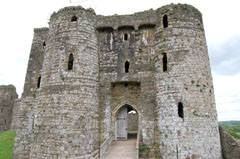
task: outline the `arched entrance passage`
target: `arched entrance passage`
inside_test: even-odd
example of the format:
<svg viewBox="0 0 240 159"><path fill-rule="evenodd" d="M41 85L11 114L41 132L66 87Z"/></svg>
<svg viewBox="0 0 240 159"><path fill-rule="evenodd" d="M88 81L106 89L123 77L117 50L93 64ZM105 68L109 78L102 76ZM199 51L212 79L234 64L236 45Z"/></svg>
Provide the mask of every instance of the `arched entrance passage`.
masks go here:
<svg viewBox="0 0 240 159"><path fill-rule="evenodd" d="M140 117L137 109L133 106L126 104L120 107L116 108L115 109L114 115L115 123L115 140L126 140L129 138L136 137L138 132L139 126L139 119Z"/></svg>

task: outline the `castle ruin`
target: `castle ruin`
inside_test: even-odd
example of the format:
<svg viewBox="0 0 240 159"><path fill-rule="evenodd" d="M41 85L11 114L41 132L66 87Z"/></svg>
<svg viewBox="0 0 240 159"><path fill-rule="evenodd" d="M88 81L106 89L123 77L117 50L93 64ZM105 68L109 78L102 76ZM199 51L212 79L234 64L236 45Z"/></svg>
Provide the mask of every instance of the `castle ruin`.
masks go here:
<svg viewBox="0 0 240 159"><path fill-rule="evenodd" d="M79 6L66 7L51 15L49 28L43 28L35 29L24 87L24 91L21 98L14 103L12 127L18 132L15 141L13 159L39 158L63 158L80 159L100 158L102 144L116 140L127 140L129 132L136 132L140 139L140 145L144 145L150 150L149 157L168 159L222 159L221 148L210 65L201 13L195 8L189 5L181 4L171 4L158 9L135 13L131 15L120 15L106 16L96 15L92 9L85 9Z"/></svg>

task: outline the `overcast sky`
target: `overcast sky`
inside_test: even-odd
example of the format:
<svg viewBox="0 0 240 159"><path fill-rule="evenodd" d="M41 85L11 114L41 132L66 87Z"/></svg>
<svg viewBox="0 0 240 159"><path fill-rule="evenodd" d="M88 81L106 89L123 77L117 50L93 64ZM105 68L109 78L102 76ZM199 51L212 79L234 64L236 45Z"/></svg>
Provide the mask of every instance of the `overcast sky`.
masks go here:
<svg viewBox="0 0 240 159"><path fill-rule="evenodd" d="M21 95L23 88L28 61L33 35L33 28L48 27L49 18L52 13L66 6L75 5L80 5L86 8L92 7L97 14L107 15L120 14L131 14L135 12L151 9L151 8L155 9L167 4L174 3L186 3L192 5L202 12L211 65L212 70L218 116L218 120L240 120L240 49L240 8L239 10L240 0L230 0L226 1L214 0L1 0L0 5L0 19L1 23L0 30L0 45L1 49L0 58L0 84L12 84L16 86L19 96Z"/></svg>

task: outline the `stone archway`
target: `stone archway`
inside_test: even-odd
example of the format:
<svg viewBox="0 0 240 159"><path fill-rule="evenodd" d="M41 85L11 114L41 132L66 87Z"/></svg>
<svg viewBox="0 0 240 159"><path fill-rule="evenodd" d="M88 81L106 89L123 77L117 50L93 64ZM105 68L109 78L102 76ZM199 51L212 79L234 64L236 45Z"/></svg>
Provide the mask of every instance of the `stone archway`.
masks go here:
<svg viewBox="0 0 240 159"><path fill-rule="evenodd" d="M138 131L140 128L140 120L141 116L139 112L136 107L128 104L124 104L115 108L113 112L114 126L114 130L115 140L127 140L130 136L130 138L136 136L137 136Z"/></svg>

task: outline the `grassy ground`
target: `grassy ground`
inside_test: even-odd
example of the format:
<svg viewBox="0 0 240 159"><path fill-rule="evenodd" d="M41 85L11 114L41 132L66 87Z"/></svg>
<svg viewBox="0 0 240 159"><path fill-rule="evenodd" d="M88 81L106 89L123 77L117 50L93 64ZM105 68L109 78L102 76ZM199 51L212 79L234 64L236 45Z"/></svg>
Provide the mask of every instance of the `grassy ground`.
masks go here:
<svg viewBox="0 0 240 159"><path fill-rule="evenodd" d="M228 132L229 134L237 139L240 139L240 126L231 126L233 127L224 126L224 127Z"/></svg>
<svg viewBox="0 0 240 159"><path fill-rule="evenodd" d="M10 131L6 131L2 133L0 133L0 159L11 159L12 157L13 147L14 141L16 134L16 132L12 130L8 130Z"/></svg>

